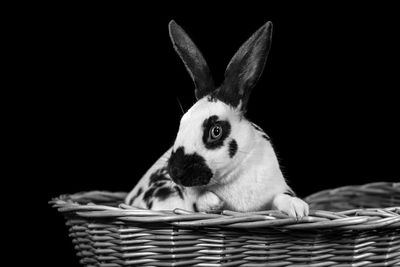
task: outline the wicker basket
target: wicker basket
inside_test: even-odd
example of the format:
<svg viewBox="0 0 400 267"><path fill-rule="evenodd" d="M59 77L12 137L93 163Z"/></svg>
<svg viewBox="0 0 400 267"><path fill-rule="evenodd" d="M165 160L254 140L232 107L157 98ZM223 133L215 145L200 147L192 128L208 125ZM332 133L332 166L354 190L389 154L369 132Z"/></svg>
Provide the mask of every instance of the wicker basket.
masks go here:
<svg viewBox="0 0 400 267"><path fill-rule="evenodd" d="M178 209L171 211L154 211L134 209L121 203L127 193L93 192L79 193L72 195L64 195L49 202L65 216L70 233L81 263L86 266L210 266L374 266L400 266L400 183L388 183L382 182L358 186L348 186L320 192L306 198L312 209L310 216L297 221L276 211L267 211L247 213L224 211L218 213L194 213Z"/></svg>

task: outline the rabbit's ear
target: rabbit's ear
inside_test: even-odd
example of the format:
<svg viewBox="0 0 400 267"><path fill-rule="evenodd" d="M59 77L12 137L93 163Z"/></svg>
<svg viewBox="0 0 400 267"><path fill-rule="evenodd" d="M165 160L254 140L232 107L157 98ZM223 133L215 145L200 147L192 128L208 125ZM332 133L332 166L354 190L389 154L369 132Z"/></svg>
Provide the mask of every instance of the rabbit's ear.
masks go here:
<svg viewBox="0 0 400 267"><path fill-rule="evenodd" d="M223 83L216 94L217 98L234 107L240 107L243 112L245 111L251 90L257 82L263 71L268 54L270 49L272 33L272 22L268 22L259 29L243 44L230 61L225 72L225 79Z"/></svg>
<svg viewBox="0 0 400 267"><path fill-rule="evenodd" d="M174 48L182 60L186 68L193 80L195 85L195 95L197 99L199 99L210 93L215 89L213 80L211 75L210 70L204 58L199 50L190 38L186 33L176 22L172 20L169 24L169 32L171 40L173 44Z"/></svg>

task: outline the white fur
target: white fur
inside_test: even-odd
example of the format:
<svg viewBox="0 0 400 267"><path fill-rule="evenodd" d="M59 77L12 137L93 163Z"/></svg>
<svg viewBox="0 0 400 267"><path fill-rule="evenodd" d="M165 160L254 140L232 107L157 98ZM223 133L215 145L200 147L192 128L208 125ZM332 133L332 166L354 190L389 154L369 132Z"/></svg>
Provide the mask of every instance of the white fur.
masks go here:
<svg viewBox="0 0 400 267"><path fill-rule="evenodd" d="M261 74L265 64L271 42L272 30L272 22L267 22L245 42L231 60L225 73L225 79L220 88L215 87L207 65L201 53L182 28L172 20L169 25L170 36L175 49L185 65L196 86L195 95L199 100L183 115L174 145L153 165L127 197L125 203L142 208L148 207L155 210L181 208L188 210L193 210L197 208L202 211L225 209L247 212L268 209L277 209L293 217L300 217L308 215L308 205L301 199L284 194L291 191L286 182L280 169L278 161L271 143L263 137L264 133L256 129L244 116L249 94ZM161 183L149 183L152 174L158 170L166 167L171 153L182 147L179 152L188 155L196 153L196 158L201 165L207 165L200 170L206 170L206 174L202 178L208 179L208 168L212 173L212 177L206 185L194 187L178 187L182 190L169 191L168 188L177 188L172 179L166 180L170 174L166 173L155 177L160 177ZM204 121L212 116L217 116L220 121L228 121L231 127L229 134L221 146L209 150L204 143L203 136L204 132L203 125ZM230 157L229 144L234 139L239 147L234 156ZM196 163L188 168L196 168ZM161 187L165 190L158 191Z"/></svg>
<svg viewBox="0 0 400 267"><path fill-rule="evenodd" d="M189 210L193 210L192 203L196 202L200 210L209 210L222 208L237 211L254 211L273 208L281 210L291 216L298 217L306 216L308 212L308 205L301 200L284 194L289 188L281 172L278 161L271 143L262 137L262 133L256 130L248 120L244 118L238 110L220 101L211 102L204 98L191 107L182 118L174 146L165 153L149 170L131 193L127 196L126 203L137 193L138 187L146 188L150 175L159 168L166 165L171 150L183 146L188 154L195 152L205 158L207 164L214 174L210 182L207 186L185 188L183 200L176 196L172 196L166 201L155 201L151 209L168 209L181 208ZM203 121L213 115L217 115L220 120L228 120L231 125L231 133L220 149L208 150L204 145L202 139L202 125ZM229 157L228 144L231 139L235 139L238 145L238 150L233 159ZM140 196L134 201L133 206L146 208L142 200Z"/></svg>

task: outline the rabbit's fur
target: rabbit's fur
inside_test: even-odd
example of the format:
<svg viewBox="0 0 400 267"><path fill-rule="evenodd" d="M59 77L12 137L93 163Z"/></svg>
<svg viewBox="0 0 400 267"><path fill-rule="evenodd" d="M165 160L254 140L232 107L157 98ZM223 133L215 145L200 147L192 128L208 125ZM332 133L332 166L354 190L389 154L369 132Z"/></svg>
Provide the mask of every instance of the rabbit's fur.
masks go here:
<svg viewBox="0 0 400 267"><path fill-rule="evenodd" d="M308 215L308 205L302 200L296 197L285 181L273 148L268 137L262 129L244 118L250 93L262 73L270 47L272 32L272 22L267 22L244 43L231 60L225 73L225 79L221 86L215 87L208 67L201 53L183 29L172 20L169 25L170 36L175 49L185 65L195 84L195 94L198 101L183 115L174 145L152 166L126 198L126 204L138 207L159 210L179 208L192 211L206 211L218 209L227 209L237 211L254 211L268 209L277 209L297 218Z"/></svg>

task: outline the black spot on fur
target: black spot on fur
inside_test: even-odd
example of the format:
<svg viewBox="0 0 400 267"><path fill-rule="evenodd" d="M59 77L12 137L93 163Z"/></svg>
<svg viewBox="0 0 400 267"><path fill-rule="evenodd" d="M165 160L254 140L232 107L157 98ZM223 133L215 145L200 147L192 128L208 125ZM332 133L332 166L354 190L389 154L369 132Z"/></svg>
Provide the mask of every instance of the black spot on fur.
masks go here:
<svg viewBox="0 0 400 267"><path fill-rule="evenodd" d="M155 192L154 197L158 198L159 200L163 200L167 199L170 195L174 193L174 191L169 187L162 187L160 188Z"/></svg>
<svg viewBox="0 0 400 267"><path fill-rule="evenodd" d="M203 142L206 148L209 149L216 149L222 147L223 145L224 140L228 137L231 131L231 126L229 122L227 121L219 121L219 120L218 116L214 115L212 116L211 116L203 122ZM222 134L220 138L214 141L209 140L210 129L216 125L220 125L222 129Z"/></svg>
<svg viewBox="0 0 400 267"><path fill-rule="evenodd" d="M229 156L232 158L236 153L238 149L238 146L236 141L234 140L236 139L232 139L229 144Z"/></svg>
<svg viewBox="0 0 400 267"><path fill-rule="evenodd" d="M179 185L188 186L199 186L208 184L210 180L213 175L212 172L205 162L205 159L196 153L190 154L184 154L184 147L180 147L174 152L172 152L168 162L168 167L169 173L173 181Z"/></svg>
<svg viewBox="0 0 400 267"><path fill-rule="evenodd" d="M195 212L199 212L199 210L196 203L193 203L193 209Z"/></svg>
<svg viewBox="0 0 400 267"><path fill-rule="evenodd" d="M151 209L153 204L153 201L149 201L151 202L146 203L148 209Z"/></svg>
<svg viewBox="0 0 400 267"><path fill-rule="evenodd" d="M174 188L175 190L178 194L181 199L185 199L184 198L182 191L182 190L179 186L175 186Z"/></svg>
<svg viewBox="0 0 400 267"><path fill-rule="evenodd" d="M149 179L149 185L157 183L161 181L167 181L171 179L167 176L168 174L166 167L163 168L157 170L152 174L151 175Z"/></svg>
<svg viewBox="0 0 400 267"><path fill-rule="evenodd" d="M288 189L283 193L286 194L292 197L296 197L296 195L294 191L290 189Z"/></svg>
<svg viewBox="0 0 400 267"><path fill-rule="evenodd" d="M144 190L140 187L137 192L135 196L131 199L130 204L132 205L134 201L138 196L139 198L139 196L143 191Z"/></svg>
<svg viewBox="0 0 400 267"><path fill-rule="evenodd" d="M152 186L157 187L161 187L166 185L167 183L164 181L161 181L157 182Z"/></svg>
<svg viewBox="0 0 400 267"><path fill-rule="evenodd" d="M268 141L270 141L270 139L265 133L261 136Z"/></svg>
<svg viewBox="0 0 400 267"><path fill-rule="evenodd" d="M152 187L148 189L145 193L143 197L143 201L147 204L151 201L151 199L153 196L153 194L156 188L154 187Z"/></svg>

